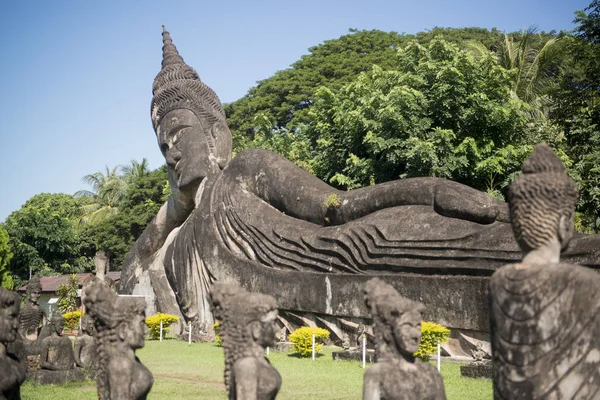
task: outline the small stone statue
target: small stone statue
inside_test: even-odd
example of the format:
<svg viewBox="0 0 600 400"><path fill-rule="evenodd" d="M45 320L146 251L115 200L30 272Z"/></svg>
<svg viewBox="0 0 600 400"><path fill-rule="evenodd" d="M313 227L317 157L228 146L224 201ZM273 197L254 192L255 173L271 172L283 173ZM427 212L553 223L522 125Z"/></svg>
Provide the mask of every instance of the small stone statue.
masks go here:
<svg viewBox="0 0 600 400"><path fill-rule="evenodd" d="M16 356L7 350L6 343L13 343L18 337L20 297L15 293L0 287L0 392L0 399L20 400L20 386L26 378L26 372L23 364L19 362Z"/></svg>
<svg viewBox="0 0 600 400"><path fill-rule="evenodd" d="M574 208L578 193L576 185L569 177L562 162L546 144L537 145L523 166L523 174L509 188L510 216L515 237L523 252L522 263L503 266L495 272L490 281L489 291L494 393L494 399L597 399L600 392L600 289L600 276L596 271L580 266L560 263L560 252L567 247L573 231Z"/></svg>
<svg viewBox="0 0 600 400"><path fill-rule="evenodd" d="M418 349L421 337L421 313L424 308L422 304L410 300L403 297L390 285L377 278L368 281L365 288L365 303L370 310L373 318L373 325L377 363L367 370L364 377L363 400L377 400L414 399L423 400L446 399L442 378L438 371L428 363L416 362L414 354Z"/></svg>
<svg viewBox="0 0 600 400"><path fill-rule="evenodd" d="M487 354L483 349L482 346L483 348L482 342L478 342L475 350L471 350L471 354L473 358L475 363L480 363L484 362L484 360Z"/></svg>
<svg viewBox="0 0 600 400"><path fill-rule="evenodd" d="M95 337L95 333L93 321L91 319L86 313L81 318L81 328L79 336L76 338L74 346L74 354L75 362L77 366L86 370L97 370L99 365L97 354L97 341Z"/></svg>
<svg viewBox="0 0 600 400"><path fill-rule="evenodd" d="M37 340L38 336L38 329L41 324L46 325L46 316L44 310L39 305L39 301L42 289L39 277L34 277L27 283L27 293L28 301L26 305L21 309L19 317L19 331L22 337L28 340L33 341Z"/></svg>
<svg viewBox="0 0 600 400"><path fill-rule="evenodd" d="M229 399L243 400L247 399L262 400L268 400L275 399L281 385L281 378L279 374L264 356L265 347L274 345L275 339L277 311L275 299L271 296L258 293L247 292L234 285L226 283L215 283L211 290L211 303L216 317L221 323L221 332L225 357L225 373L224 377Z"/></svg>
<svg viewBox="0 0 600 400"><path fill-rule="evenodd" d="M64 328L64 317L58 312L54 312L52 316L49 324L51 332L50 336L43 339L41 346L41 352L40 365L42 369L53 370L53 371L74 369L74 360L72 343L70 339L62 335Z"/></svg>
<svg viewBox="0 0 600 400"><path fill-rule="evenodd" d="M285 343L287 340L287 331L285 327L283 327L280 331L278 337L280 343Z"/></svg>
<svg viewBox="0 0 600 400"><path fill-rule="evenodd" d="M86 288L85 306L90 316L93 320L98 339L97 353L99 358L100 367L97 377L98 396L100 400L142 400L146 398L154 382L152 374L139 360L135 355L135 350L144 347L144 337L147 331L145 323L145 300L138 298L120 297L110 288L101 281L96 281Z"/></svg>
<svg viewBox="0 0 600 400"><path fill-rule="evenodd" d="M348 334L349 333L343 332L342 348L345 350L349 350L351 346L350 343L350 338Z"/></svg>

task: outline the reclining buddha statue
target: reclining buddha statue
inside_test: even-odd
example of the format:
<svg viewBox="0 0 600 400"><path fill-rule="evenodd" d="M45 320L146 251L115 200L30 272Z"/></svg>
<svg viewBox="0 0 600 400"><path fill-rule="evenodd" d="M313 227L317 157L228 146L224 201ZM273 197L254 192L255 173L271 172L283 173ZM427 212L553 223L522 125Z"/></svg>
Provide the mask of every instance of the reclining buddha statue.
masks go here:
<svg viewBox="0 0 600 400"><path fill-rule="evenodd" d="M246 150L231 158L232 138L222 106L216 94L201 81L196 71L185 63L163 26L163 52L162 67L152 86L151 118L160 149L166 161L172 194L125 258L121 280L121 293L150 296L158 311L179 315L198 332L213 320L207 295L212 281L226 281L239 284L246 290L275 296L279 306L281 323L285 325L295 318L295 323L324 324L340 337L344 326L355 326L369 315L361 296L366 281L376 276L394 286L405 297L422 302L427 308L424 318L444 323L450 327L488 331L487 281L498 266L519 260L521 253L513 238L506 204L470 187L444 179L429 177L398 180L349 191L337 190L275 153L259 149ZM580 235L574 238L564 257L568 262L599 267L598 245L600 237Z"/></svg>

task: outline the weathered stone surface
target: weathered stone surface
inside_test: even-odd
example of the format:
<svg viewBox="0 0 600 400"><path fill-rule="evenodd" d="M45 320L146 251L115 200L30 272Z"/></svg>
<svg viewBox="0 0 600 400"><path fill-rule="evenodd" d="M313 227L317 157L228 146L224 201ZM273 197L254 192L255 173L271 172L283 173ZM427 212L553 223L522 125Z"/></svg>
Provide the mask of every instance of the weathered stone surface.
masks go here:
<svg viewBox="0 0 600 400"><path fill-rule="evenodd" d="M275 299L271 296L247 292L235 285L224 283L215 283L211 289L211 303L216 317L221 323L220 333L222 340L225 358L225 366L224 381L227 388L229 399L241 400L245 399L264 400L275 399L281 385L281 378L279 374L271 365L264 355L265 347L275 345L277 311Z"/></svg>
<svg viewBox="0 0 600 400"><path fill-rule="evenodd" d="M72 341L69 338L62 335L64 327L64 317L58 312L53 313L49 324L51 331L51 335L43 339L41 344L40 367L43 370L50 370L54 371L69 370L73 369L75 364Z"/></svg>
<svg viewBox="0 0 600 400"><path fill-rule="evenodd" d="M353 361L362 362L362 349L351 349L339 351L332 352L332 356L333 360L340 361ZM376 363L375 356L375 350L367 350L365 357L366 363Z"/></svg>
<svg viewBox="0 0 600 400"><path fill-rule="evenodd" d="M15 342L18 337L20 298L18 294L0 287L0 387L0 399L20 399L20 387L25 379L26 375L25 367L19 360L16 355L7 349L7 344Z"/></svg>
<svg viewBox="0 0 600 400"><path fill-rule="evenodd" d="M515 236L524 254L522 263L503 266L492 276L490 283L490 314L493 364L494 394L495 399L591 399L598 398L600 391L600 277L596 271L580 266L560 262L561 249L568 245L573 229L572 222L577 192L575 183L569 178L561 161L547 145L538 145L523 167L523 175L513 183L509 191L510 213Z"/></svg>
<svg viewBox="0 0 600 400"><path fill-rule="evenodd" d="M370 278L377 276L391 284L408 298L421 301L427 308L424 317L450 327L482 331L488 331L487 282L498 266L519 260L520 251L513 239L506 203L493 200L484 193L454 182L436 178L418 178L396 181L345 192L333 188L272 152L257 149L241 152L231 161L231 137L219 99L199 78L195 70L183 62L167 32L163 32L164 47L162 68L154 81L151 115L160 148L166 160L172 194L125 259L120 289L123 293L147 295L154 299L157 310L181 316L184 324L191 322L194 327L213 322L208 296L209 286L216 281L235 282L249 291L269 294L277 298L281 319L286 317L285 311L365 321L369 314L358 294ZM569 261L600 268L600 236L578 236L573 240L572 250L565 255Z"/></svg>
<svg viewBox="0 0 600 400"><path fill-rule="evenodd" d="M40 370L33 372L27 374L28 380L31 380L37 384L63 384L71 382L80 382L86 379L85 372L82 370L77 369L59 370L54 370L40 369Z"/></svg>
<svg viewBox="0 0 600 400"><path fill-rule="evenodd" d="M143 299L130 297L118 297L115 292L101 281L97 281L88 286L86 292L85 305L90 317L93 319L98 338L97 352L100 364L100 368L97 375L97 385L99 398L105 400L131 400L146 399L154 381L152 374L135 356L135 350L144 347L144 337L147 331L145 320L145 303Z"/></svg>
<svg viewBox="0 0 600 400"><path fill-rule="evenodd" d="M97 354L97 341L95 334L94 326L93 322L87 314L83 314L81 321L81 329L79 334L75 340L73 351L76 365L81 368L85 369L86 371L99 369L99 360Z"/></svg>
<svg viewBox="0 0 600 400"><path fill-rule="evenodd" d="M373 327L375 338L375 351L377 362L367 370L364 377L363 394L363 399L373 400L386 399L390 400L399 399L446 399L442 378L437 369L428 363L416 362L414 354L418 349L421 337L421 313L423 305L403 297L390 285L377 278L368 281L365 288L365 302L373 317Z"/></svg>
<svg viewBox="0 0 600 400"><path fill-rule="evenodd" d="M465 377L474 378L481 378L492 379L492 363L488 361L487 363L474 363L466 365L460 366L461 376Z"/></svg>

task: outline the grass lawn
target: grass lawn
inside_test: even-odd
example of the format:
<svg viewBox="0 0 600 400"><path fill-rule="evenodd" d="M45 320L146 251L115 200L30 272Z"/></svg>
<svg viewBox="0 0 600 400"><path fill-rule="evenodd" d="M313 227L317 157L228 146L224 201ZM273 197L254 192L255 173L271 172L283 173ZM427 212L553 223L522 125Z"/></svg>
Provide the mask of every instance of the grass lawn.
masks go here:
<svg viewBox="0 0 600 400"><path fill-rule="evenodd" d="M185 342L173 340L167 340L161 343L157 341L147 341L145 347L137 352L139 358L153 373L155 382L148 399L227 399L223 382L223 350L213 344L201 343L189 345ZM332 348L324 348L324 354L315 360L298 358L289 354L271 352L269 359L282 376L283 384L277 400L317 399L321 400L334 399L361 399L362 389L363 370L358 362L340 361L333 361L331 357ZM492 385L490 380L477 380L461 377L459 368L460 364L448 362L441 365L448 400L479 400L492 399ZM26 383L22 386L21 395L24 400L33 399L92 400L97 398L94 381L60 386L42 386Z"/></svg>

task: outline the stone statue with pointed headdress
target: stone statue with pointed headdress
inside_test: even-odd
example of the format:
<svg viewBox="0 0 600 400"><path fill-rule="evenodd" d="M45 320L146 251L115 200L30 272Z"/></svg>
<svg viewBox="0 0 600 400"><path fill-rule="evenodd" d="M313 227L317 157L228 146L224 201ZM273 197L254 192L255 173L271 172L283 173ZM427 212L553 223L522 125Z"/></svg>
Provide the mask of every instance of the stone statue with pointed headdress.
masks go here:
<svg viewBox="0 0 600 400"><path fill-rule="evenodd" d="M107 285L99 280L87 287L86 296L84 301L88 314L93 319L98 341L97 352L99 360L99 369L97 373L97 381L98 399L103 400L145 400L154 382L153 374L139 361L134 351L144 346L144 338L147 332L147 327L145 323L145 300L135 297L120 297Z"/></svg>
<svg viewBox="0 0 600 400"><path fill-rule="evenodd" d="M421 337L421 314L424 308L422 304L402 297L392 286L377 278L368 281L364 290L365 296L365 303L372 313L376 355L377 363L367 370L364 377L363 400L378 400L382 399L393 400L427 400L446 399L444 386L440 373L430 364L416 359L414 353L418 350Z"/></svg>
<svg viewBox="0 0 600 400"><path fill-rule="evenodd" d="M510 216L515 237L524 254L521 262L501 267L491 278L489 291L493 369L494 399L597 399L600 394L600 280L598 272L586 267L560 262L561 251L568 246L573 233L574 208L578 193L576 185L569 177L562 162L546 144L537 146L523 166L523 175L512 184L509 191Z"/></svg>
<svg viewBox="0 0 600 400"><path fill-rule="evenodd" d="M247 292L232 283L215 283L211 289L210 295L215 317L221 322L220 334L222 339L225 358L225 367L224 380L228 393L228 399L246 400L270 400L275 399L281 385L281 377L264 355L265 348L275 344L277 328L275 324L277 313L276 303L274 297L262 294Z"/></svg>
<svg viewBox="0 0 600 400"><path fill-rule="evenodd" d="M215 281L234 281L249 291L273 295L278 301L281 320L290 324L308 319L327 326L338 340L342 340L342 327L354 327L368 318L368 311L356 291L375 275L392 284L408 298L419 299L427 306L426 319L443 322L450 327L484 331L488 329L486 293L488 278L498 266L519 260L520 252L512 237L506 203L492 199L486 194L455 182L433 177L405 179L349 191L337 190L273 152L257 149L242 151L231 160L232 138L222 106L217 96L183 60L167 31L163 29L163 64L152 86L151 118L160 150L165 158L172 194L135 244L124 261L120 290L124 293L150 296L158 311L183 316L184 326L191 324L193 339L203 323L212 326L213 319L208 298L209 287ZM600 237L577 236L567 258L595 267L600 266L600 261L592 252L600 242ZM448 302L447 298L461 296L460 301Z"/></svg>

